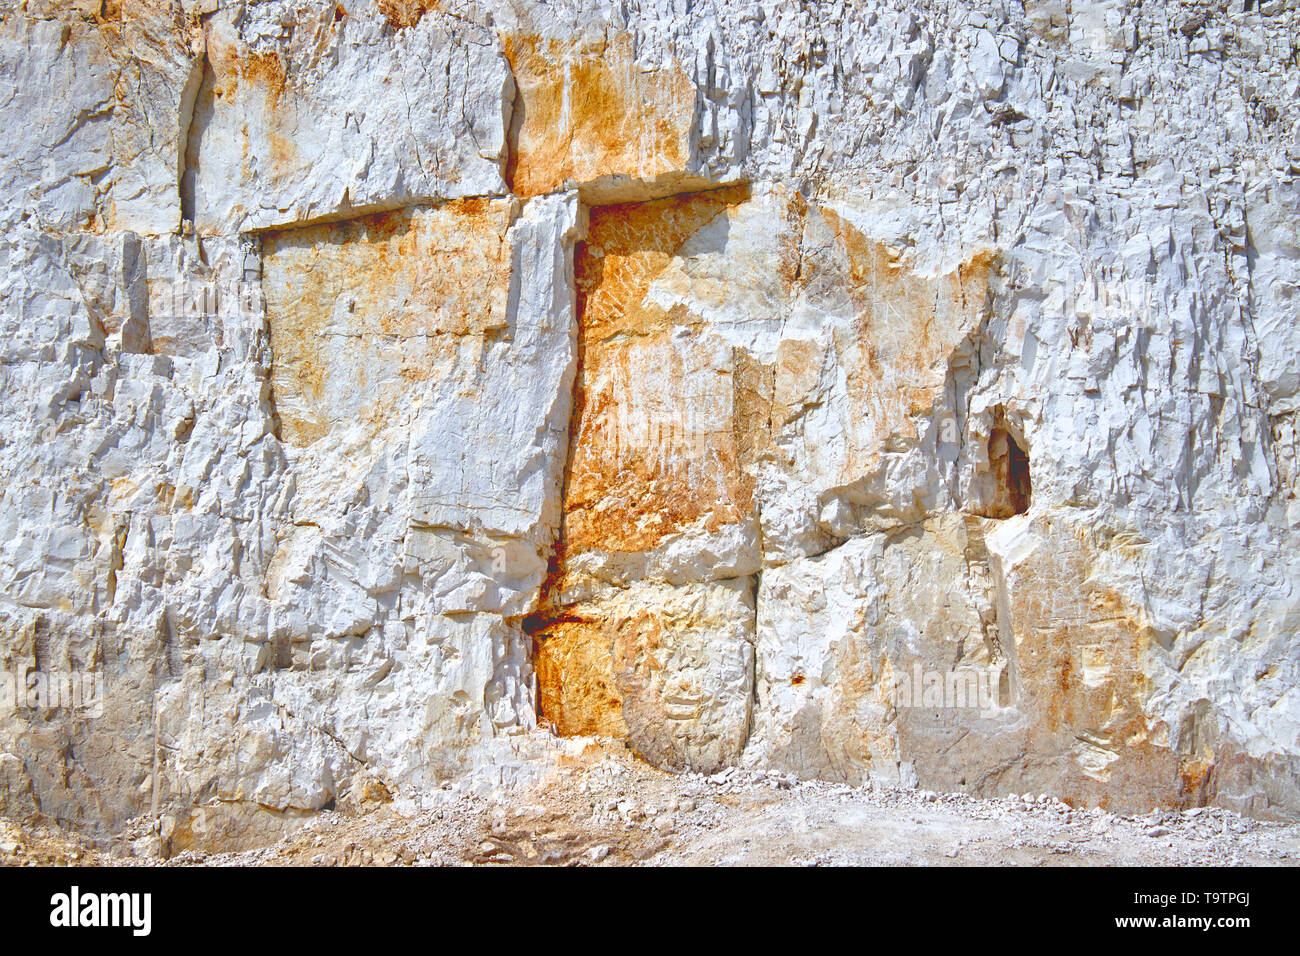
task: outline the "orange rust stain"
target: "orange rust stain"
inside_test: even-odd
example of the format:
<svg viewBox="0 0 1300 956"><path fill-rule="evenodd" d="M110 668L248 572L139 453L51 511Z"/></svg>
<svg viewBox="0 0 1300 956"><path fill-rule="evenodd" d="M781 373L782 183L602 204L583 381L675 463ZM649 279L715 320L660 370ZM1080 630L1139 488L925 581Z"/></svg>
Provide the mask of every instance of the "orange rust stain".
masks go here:
<svg viewBox="0 0 1300 956"><path fill-rule="evenodd" d="M300 152L296 140L298 120L291 82L284 59L275 51L255 53L223 40L218 34L208 31L207 52L211 72L199 93L206 103L240 118L234 138L243 159L243 176L276 181L291 177L300 171L307 161Z"/></svg>
<svg viewBox="0 0 1300 956"><path fill-rule="evenodd" d="M1182 760L1179 769L1178 805L1182 808L1206 805L1214 792L1213 777L1216 765L1213 759Z"/></svg>
<svg viewBox="0 0 1300 956"><path fill-rule="evenodd" d="M518 91L516 105L517 127L508 174L514 193L530 196L552 191L569 179L585 181L616 173L645 179L684 170L689 154L689 136L694 117L695 89L684 69L675 64L646 73L635 61L630 38L622 33L611 41L582 45L524 35L503 36L504 53L512 69Z"/></svg>
<svg viewBox="0 0 1300 956"><path fill-rule="evenodd" d="M1052 693L1048 700L1047 726L1050 731L1057 731L1062 724L1074 724L1074 715L1071 705L1075 689L1072 679L1074 668L1072 657L1073 649L1068 646L1058 647L1049 667L1049 671Z"/></svg>
<svg viewBox="0 0 1300 956"><path fill-rule="evenodd" d="M753 517L754 487L749 465L772 448L770 438L814 388L822 362L821 345L803 340L781 344L775 367L755 361L741 348L720 347L711 355L698 340L678 351L673 333L684 328L707 332L704 321L679 305L666 309L648 298L649 287L675 262L682 245L705 225L749 199L748 188L738 187L652 201L592 208L587 242L579 244L576 259L580 337L580 366L572 428L574 438L565 499L565 544L571 554L588 549L641 552L690 525L712 530ZM800 249L806 221L814 215L804 199L787 196L779 280L792 297L806 284L834 279L849 289L868 335L879 334L899 355L921 356L928 376L902 375L915 385L913 398L901 406L888 404L904 387L873 369L850 363L850 374L879 426L874 433L877 446L898 428L905 416L930 407L943 386L947 357L960 337L969 334L984 303L992 253L979 253L951 275L932 280L911 275L881 244L870 242L833 212L817 211L838 241L831 263L803 261ZM944 337L930 335L937 310L952 312Z"/></svg>
<svg viewBox="0 0 1300 956"><path fill-rule="evenodd" d="M538 685L538 716L561 736L600 735L623 740L629 735L623 715L623 700L613 672L613 655L608 638L603 637L599 623L567 621L550 626L535 646L535 663Z"/></svg>
<svg viewBox="0 0 1300 956"><path fill-rule="evenodd" d="M386 18L390 26L396 29L414 28L427 13L442 11L442 0L378 0L377 4L380 11Z"/></svg>
<svg viewBox="0 0 1300 956"><path fill-rule="evenodd" d="M150 21L156 24L168 21L179 22L182 15L181 5L173 0L103 0L97 13L89 14L89 19L101 25L112 26Z"/></svg>
<svg viewBox="0 0 1300 956"><path fill-rule="evenodd" d="M772 450L773 421L775 397L775 373L771 366L756 359L744 349L738 347L733 350L731 438L741 472L738 488L748 497L752 497L754 490L751 465Z"/></svg>
<svg viewBox="0 0 1300 956"><path fill-rule="evenodd" d="M831 254L803 261L803 281L831 281L844 285L856 311L856 333L838 345L852 405L862 417L862 426L844 470L846 481L872 467L890 436L913 433L915 420L926 417L944 388L949 357L959 344L977 328L987 308L990 278L999 261L993 250L981 249L949 273L931 277L912 271L903 251L869 238L829 207L819 207L809 215L809 232L828 231L833 238Z"/></svg>
<svg viewBox="0 0 1300 956"><path fill-rule="evenodd" d="M686 676L673 670L680 641L693 642L703 633L716 633L735 625L723 610L711 609L693 596L667 589L633 596L620 595L576 606L563 619L544 628L536 645L540 719L562 735L598 734L626 740L638 755L661 767L683 767L690 764L679 722L689 721L692 705L714 691L699 686L700 674Z"/></svg>
<svg viewBox="0 0 1300 956"><path fill-rule="evenodd" d="M589 357L583 369L589 376L565 500L569 545L574 551L595 548L624 551L644 551L689 524L701 519L709 530L746 518L752 508L752 481L741 469L740 451L731 428L733 382L731 371L689 367L683 362L665 333L659 333L627 343L616 343ZM638 380L657 371L663 376L663 387L650 394L635 395ZM703 401L718 420L695 412Z"/></svg>
<svg viewBox="0 0 1300 956"><path fill-rule="evenodd" d="M298 154L295 144L291 140L273 132L269 134L270 152L271 161L274 169L286 169L296 162Z"/></svg>
<svg viewBox="0 0 1300 956"><path fill-rule="evenodd" d="M242 118L238 134L238 144L245 163L245 176L262 176L274 180L289 176L299 170L304 162L295 142L297 119L291 81L285 61L276 51L252 52L222 40L217 34L208 31L207 50L211 74L199 95Z"/></svg>
<svg viewBox="0 0 1300 956"><path fill-rule="evenodd" d="M574 443L565 498L567 546L575 552L594 547L626 551L643 550L701 518L711 528L742 519L752 510L752 480L741 469L742 446L733 427L736 381L730 350L718 349L716 367L679 353L672 341L673 328L701 325L701 320L680 307L666 310L645 299L651 283L670 263L683 242L727 208L748 198L748 189L735 188L642 203L593 208L587 241L579 245L576 258L580 336L579 373L573 421Z"/></svg>
<svg viewBox="0 0 1300 956"><path fill-rule="evenodd" d="M1173 807L1191 783L1180 779L1179 758L1168 745L1163 725L1153 724L1144 707L1151 690L1146 663L1153 635L1150 627L1121 594L1091 582L1093 544L1048 530L1044 546L1015 571L1016 582L1011 591L1011 624L1015 632L1020 708L1034 715L1025 748L1043 754L1070 748L1077 737L1102 742L1116 757L1100 781L1071 766L1059 789L1082 803L1095 805L1105 797L1123 805L1153 799ZM1097 654L1091 676L1083 665L1085 647Z"/></svg>
<svg viewBox="0 0 1300 956"><path fill-rule="evenodd" d="M276 107L284 94L288 83L285 65L277 52L244 53L231 49L220 63L221 70L217 72L217 64L213 63L218 81L222 83L227 95L232 90L241 86L257 87L267 96L267 106Z"/></svg>
<svg viewBox="0 0 1300 956"><path fill-rule="evenodd" d="M263 282L271 336L272 386L281 422L281 437L291 444L308 445L326 434L335 419L359 420L378 430L391 419L414 384L452 372L461 358L461 339L477 340L504 325L510 270L508 201L451 202L433 209L383 213L342 222L267 233L263 237Z"/></svg>
<svg viewBox="0 0 1300 956"><path fill-rule="evenodd" d="M680 304L666 308L650 298L650 288L668 269L680 269L682 244L719 216L729 216L750 197L748 188L736 187L648 202L592 207L588 235L575 252L579 328L579 366L571 431L571 455L564 495L564 536L544 592L543 605L555 609L565 589L567 559L588 550L635 552L648 550L687 527L711 530L755 518L752 464L773 450L772 437L815 390L828 346L803 339L782 342L772 364L763 363L709 331L707 322ZM855 400L869 422L855 440L857 474L918 412L928 412L943 390L950 354L978 325L987 304L989 276L997 261L993 252L981 251L950 273L933 277L916 275L899 254L868 238L841 217L786 196L776 279L791 300L811 286L838 285L855 306L857 335L836 343ZM562 728L594 726L613 705L604 674L616 681L625 714L645 695L636 689L656 681L649 625L610 630L564 621L539 627L538 659L549 657L540 707L544 717ZM881 674L862 649L860 667L843 667L833 693L848 703L882 693ZM861 760L893 752L891 731L882 721L862 720ZM578 667L555 664L581 660L603 677L594 685ZM804 244L830 254L804 258ZM592 645L580 652L573 646L584 639Z"/></svg>
<svg viewBox="0 0 1300 956"><path fill-rule="evenodd" d="M810 340L793 339L782 341L778 346L775 365L771 372L772 380L771 403L771 426L774 431L780 431L802 412L818 383L825 356L823 344Z"/></svg>
<svg viewBox="0 0 1300 956"><path fill-rule="evenodd" d="M600 342L617 333L641 332L672 327L664 310L644 300L652 281L669 266L678 250L691 236L729 208L746 201L750 195L749 186L737 186L704 192L681 195L654 201L593 207L590 213L588 238L578 246L575 264L575 277L584 335L589 342Z"/></svg>

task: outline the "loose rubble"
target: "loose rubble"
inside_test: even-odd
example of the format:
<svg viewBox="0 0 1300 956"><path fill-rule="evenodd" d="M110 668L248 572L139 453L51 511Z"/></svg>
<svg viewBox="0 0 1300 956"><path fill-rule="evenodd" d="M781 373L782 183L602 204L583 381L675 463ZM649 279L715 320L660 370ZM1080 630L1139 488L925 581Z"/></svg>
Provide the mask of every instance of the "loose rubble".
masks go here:
<svg viewBox="0 0 1300 956"><path fill-rule="evenodd" d="M1300 825L1260 822L1220 808L1126 814L1074 808L1045 794L1026 794L991 800L959 794L866 785L856 788L763 771L731 770L711 775L661 772L607 742L575 739L549 777L532 788L483 793L466 784L441 791L435 804L419 811L391 797L320 814L286 838L265 847L237 853L181 852L167 859L132 855L127 839L98 852L39 833L4 827L0 863L20 866L30 861L63 865L192 866L436 866L491 865L610 866L747 865L1295 865L1300 862Z"/></svg>

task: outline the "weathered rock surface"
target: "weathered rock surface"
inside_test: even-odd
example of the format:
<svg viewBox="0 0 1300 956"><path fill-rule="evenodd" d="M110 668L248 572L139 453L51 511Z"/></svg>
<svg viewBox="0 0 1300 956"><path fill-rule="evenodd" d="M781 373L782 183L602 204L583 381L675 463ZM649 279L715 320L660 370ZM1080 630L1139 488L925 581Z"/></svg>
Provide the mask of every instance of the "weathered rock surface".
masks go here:
<svg viewBox="0 0 1300 956"><path fill-rule="evenodd" d="M3 231L0 241L0 664L22 690L0 708L0 812L101 829L156 812L192 846L207 832L275 834L340 798L363 772L412 798L475 769L503 781L528 772L524 729L616 736L656 765L711 772L737 763L854 784L865 780L993 795L1029 791L1124 809L1215 803L1262 816L1300 814L1300 82L1294 74L1300 7L1292 0L1256 4L862 0L821 4L466 0L138 0L62 3L0 3ZM30 675L87 677L103 698L69 707Z"/></svg>
<svg viewBox="0 0 1300 956"><path fill-rule="evenodd" d="M171 232L180 225L180 178L200 69L202 47L178 0L122 0L115 14L100 15L101 3L4 3L0 10L0 121L8 134L0 168L5 227L23 219L50 230L124 230L154 234Z"/></svg>
<svg viewBox="0 0 1300 956"><path fill-rule="evenodd" d="M414 16L382 3L318 4L224 4L205 21L206 71L194 112L185 183L196 228L205 235L271 227L379 208L390 209L417 202L506 193L504 165L515 83L493 32L471 18L447 15Z"/></svg>
<svg viewBox="0 0 1300 956"><path fill-rule="evenodd" d="M637 752L658 766L712 773L730 764L748 739L753 681L753 598L747 580L733 580L675 587L645 581L603 599L571 607L565 622L554 627L540 644L537 662L541 712L551 719L561 734L598 734L627 738Z"/></svg>

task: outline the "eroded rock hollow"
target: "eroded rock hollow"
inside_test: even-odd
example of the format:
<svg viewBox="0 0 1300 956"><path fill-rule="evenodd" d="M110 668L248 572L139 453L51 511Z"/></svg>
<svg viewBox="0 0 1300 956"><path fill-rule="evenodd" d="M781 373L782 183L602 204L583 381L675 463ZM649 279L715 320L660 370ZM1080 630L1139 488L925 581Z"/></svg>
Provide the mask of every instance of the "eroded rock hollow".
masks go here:
<svg viewBox="0 0 1300 956"><path fill-rule="evenodd" d="M81 0L0 2L0 159L3 470L0 497L0 813L109 833L144 813L164 819L171 846L247 841L333 805L361 772L412 801L450 781L526 780L552 736L606 735L673 772L753 766L856 785L864 781L993 795L1030 791L1117 809L1215 804L1266 817L1300 814L1300 442L1300 9L1295 1L1166 3L1141 0L849 0L825 3L539 0Z"/></svg>

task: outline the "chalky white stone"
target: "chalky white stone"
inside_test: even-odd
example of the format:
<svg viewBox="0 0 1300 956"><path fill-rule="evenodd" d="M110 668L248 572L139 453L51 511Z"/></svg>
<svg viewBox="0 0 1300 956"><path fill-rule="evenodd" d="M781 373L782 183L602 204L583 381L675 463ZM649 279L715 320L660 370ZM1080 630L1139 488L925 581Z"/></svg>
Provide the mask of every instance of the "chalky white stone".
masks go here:
<svg viewBox="0 0 1300 956"><path fill-rule="evenodd" d="M190 823L197 807L277 828L336 801L363 769L412 800L451 779L480 787L522 775L545 728L611 727L650 761L707 772L738 763L855 784L865 780L994 795L1029 791L1115 808L1213 803L1266 817L1300 814L1300 81L1292 68L1300 5L1288 0L1215 11L1198 27L1180 6L1049 0L746 2L159 0L64 4L0 2L0 324L0 666L9 672L90 672L106 680L102 714L16 699L0 713L0 812L108 831L145 812L181 819L172 847L234 840ZM574 655L546 642L564 626L597 642ZM953 674L970 675L977 703L955 701ZM602 669L606 682L575 680L574 660Z"/></svg>

